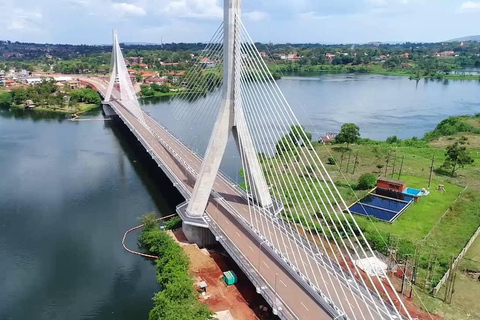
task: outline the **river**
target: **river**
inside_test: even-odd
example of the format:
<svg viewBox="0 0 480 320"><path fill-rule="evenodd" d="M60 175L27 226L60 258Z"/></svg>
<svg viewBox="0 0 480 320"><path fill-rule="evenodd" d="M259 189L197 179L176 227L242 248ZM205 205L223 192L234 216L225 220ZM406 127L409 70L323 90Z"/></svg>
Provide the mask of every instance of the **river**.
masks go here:
<svg viewBox="0 0 480 320"><path fill-rule="evenodd" d="M174 206L179 201L178 196L167 194L172 188L162 188L157 181L161 181L148 161L135 151L121 127L111 126L111 122L95 121L71 122L60 116L44 116L31 113L0 111L0 320L52 319L146 319L153 304L151 299L154 293L159 290L152 262L125 252L120 242L126 229L140 224L139 216L155 210L167 215L174 212ZM127 246L137 249L136 234L128 238ZM87 115L88 118L104 119L100 111Z"/></svg>
<svg viewBox="0 0 480 320"><path fill-rule="evenodd" d="M96 121L70 122L61 116L0 110L0 319L71 319L147 319L153 293L158 291L153 264L149 261L126 253L120 244L124 232L139 223L139 216L155 210L165 215L170 214L181 200L141 150L137 148L126 130L110 122ZM363 137L382 139L394 135L404 138L419 136L434 128L439 121L452 115L480 113L480 83L473 81L411 81L406 78L385 76L352 74L302 77L284 77L279 82L301 122L317 136L332 131L338 131L342 123L353 122L359 125ZM167 101L147 102L143 107L158 120L163 121L170 106ZM222 168L237 181L238 161L234 146L230 146ZM126 241L129 247L136 248L135 234ZM102 119L101 112L87 114L85 118ZM200 139L206 145L207 133Z"/></svg>

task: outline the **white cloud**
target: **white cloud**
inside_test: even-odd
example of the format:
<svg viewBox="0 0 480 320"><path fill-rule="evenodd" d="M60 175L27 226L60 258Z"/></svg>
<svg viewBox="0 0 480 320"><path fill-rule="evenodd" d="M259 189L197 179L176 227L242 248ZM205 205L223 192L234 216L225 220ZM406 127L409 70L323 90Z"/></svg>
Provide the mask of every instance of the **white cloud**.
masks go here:
<svg viewBox="0 0 480 320"><path fill-rule="evenodd" d="M9 22L7 23L6 28L10 30L29 30L36 29L37 26L42 17L41 12L37 11L26 11L22 9L15 9L13 13Z"/></svg>
<svg viewBox="0 0 480 320"><path fill-rule="evenodd" d="M298 16L300 19L311 20L321 20L326 19L330 16L326 15L320 15L318 14L314 11L308 11L310 12L305 12L298 15Z"/></svg>
<svg viewBox="0 0 480 320"><path fill-rule="evenodd" d="M243 17L247 20L253 21L255 22L267 20L269 18L269 14L265 12L261 11L250 11L252 12L247 12L242 14Z"/></svg>
<svg viewBox="0 0 480 320"><path fill-rule="evenodd" d="M388 0L366 0L366 2L375 6L384 6L388 4Z"/></svg>
<svg viewBox="0 0 480 320"><path fill-rule="evenodd" d="M221 19L223 16L223 8L219 5L217 0L174 0L167 4L164 9L159 13L166 14L172 17L177 18L186 18L209 19Z"/></svg>
<svg viewBox="0 0 480 320"><path fill-rule="evenodd" d="M119 14L123 16L144 16L147 14L146 13L145 9L139 6L133 4L125 3L113 3L112 6L115 11Z"/></svg>
<svg viewBox="0 0 480 320"><path fill-rule="evenodd" d="M467 1L467 2L462 3L460 7L457 10L458 13L463 13L480 12L480 2Z"/></svg>

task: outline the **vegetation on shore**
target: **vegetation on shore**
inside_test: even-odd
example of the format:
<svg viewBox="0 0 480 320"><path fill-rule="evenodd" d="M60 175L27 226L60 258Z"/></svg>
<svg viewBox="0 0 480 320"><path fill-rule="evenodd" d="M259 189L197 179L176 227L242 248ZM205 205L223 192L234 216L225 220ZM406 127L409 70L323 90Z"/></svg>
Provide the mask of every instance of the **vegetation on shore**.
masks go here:
<svg viewBox="0 0 480 320"><path fill-rule="evenodd" d="M334 65L330 64L312 65L302 65L298 63L282 62L273 61L268 64L271 72L278 78L283 74L297 73L306 75L311 74L340 74L363 73L368 73L372 74L408 77L412 79L418 79L425 78L439 80L476 80L480 81L480 75L476 75L463 73L452 73L455 69L448 71L442 71L435 69L432 71L413 66L408 67L395 67L391 68L382 63L378 62L374 63L357 65Z"/></svg>
<svg viewBox="0 0 480 320"><path fill-rule="evenodd" d="M34 110L43 111L50 111L73 114L74 113L82 113L96 108L101 105L101 99L98 92L90 88L73 89L67 88L59 89L54 80L45 80L37 85L24 88L16 88L9 91L0 92L0 107L7 108L24 108L33 105L35 106Z"/></svg>
<svg viewBox="0 0 480 320"><path fill-rule="evenodd" d="M212 319L212 315L207 306L201 303L198 299L198 293L195 291L193 278L189 274L189 268L190 262L188 257L183 251L180 245L173 240L166 232L161 230L156 219L155 214L148 214L142 218L144 225L139 240L142 245L150 252L160 257L156 262L157 278L158 282L161 286L161 290L153 297L154 306L149 315L149 320L207 320Z"/></svg>

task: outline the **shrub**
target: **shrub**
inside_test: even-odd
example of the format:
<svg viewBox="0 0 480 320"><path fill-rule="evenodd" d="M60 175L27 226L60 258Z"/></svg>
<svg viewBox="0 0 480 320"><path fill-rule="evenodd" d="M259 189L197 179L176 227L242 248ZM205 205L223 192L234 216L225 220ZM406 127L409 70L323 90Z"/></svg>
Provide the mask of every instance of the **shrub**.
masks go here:
<svg viewBox="0 0 480 320"><path fill-rule="evenodd" d="M172 218L165 221L164 224L165 229L169 230L173 230L177 229L181 227L182 221L180 217L176 216Z"/></svg>
<svg viewBox="0 0 480 320"><path fill-rule="evenodd" d="M205 320L212 319L212 315L207 306L201 303L198 299L194 287L194 280L189 274L189 259L180 246L165 232L160 230L153 214L149 214L143 218L144 226L139 239L141 244L151 252L161 257L156 262L157 280L162 287L161 291L155 294L154 299L154 306L149 315L150 320L164 319L165 320Z"/></svg>
<svg viewBox="0 0 480 320"><path fill-rule="evenodd" d="M375 187L376 183L377 183L377 179L376 175L369 173L367 173L360 176L357 187L360 190L366 190Z"/></svg>
<svg viewBox="0 0 480 320"><path fill-rule="evenodd" d="M336 163L336 159L332 157L329 157L327 160L327 164L331 165L335 165Z"/></svg>
<svg viewBox="0 0 480 320"><path fill-rule="evenodd" d="M402 141L399 139L398 138L395 134L394 136L389 137L386 139L386 143L391 144L398 143Z"/></svg>

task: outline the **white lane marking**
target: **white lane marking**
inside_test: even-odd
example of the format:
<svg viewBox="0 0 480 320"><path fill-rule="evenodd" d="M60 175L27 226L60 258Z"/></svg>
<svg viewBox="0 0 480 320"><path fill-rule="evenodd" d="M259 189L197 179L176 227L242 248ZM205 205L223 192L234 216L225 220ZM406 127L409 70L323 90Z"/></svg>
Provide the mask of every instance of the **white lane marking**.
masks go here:
<svg viewBox="0 0 480 320"><path fill-rule="evenodd" d="M282 280L279 280L286 288L287 286Z"/></svg>
<svg viewBox="0 0 480 320"><path fill-rule="evenodd" d="M270 268L264 261L263 263L264 265L270 269Z"/></svg>
<svg viewBox="0 0 480 320"><path fill-rule="evenodd" d="M227 222L229 221L225 219L226 224L230 225L229 224L231 223Z"/></svg>
<svg viewBox="0 0 480 320"><path fill-rule="evenodd" d="M237 231L236 233L240 238L241 236Z"/></svg>
<svg viewBox="0 0 480 320"><path fill-rule="evenodd" d="M250 245L249 247L252 252L254 252L254 250Z"/></svg>
<svg viewBox="0 0 480 320"><path fill-rule="evenodd" d="M304 302L300 302L304 308L308 311L310 310L302 303Z"/></svg>

